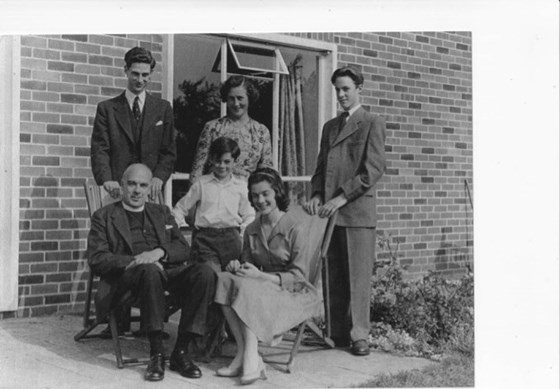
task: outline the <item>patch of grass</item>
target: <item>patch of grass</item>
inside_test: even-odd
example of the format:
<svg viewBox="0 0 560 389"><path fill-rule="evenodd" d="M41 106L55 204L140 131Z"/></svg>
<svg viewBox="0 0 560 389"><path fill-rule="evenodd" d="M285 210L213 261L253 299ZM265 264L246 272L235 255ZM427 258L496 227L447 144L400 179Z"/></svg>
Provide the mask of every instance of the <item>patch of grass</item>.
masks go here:
<svg viewBox="0 0 560 389"><path fill-rule="evenodd" d="M398 388L407 387L474 387L474 361L473 356L464 355L457 353L444 358L441 362L435 365L429 366L421 370L402 371L395 374L383 374L368 382L359 386L361 388L379 388L394 387Z"/></svg>

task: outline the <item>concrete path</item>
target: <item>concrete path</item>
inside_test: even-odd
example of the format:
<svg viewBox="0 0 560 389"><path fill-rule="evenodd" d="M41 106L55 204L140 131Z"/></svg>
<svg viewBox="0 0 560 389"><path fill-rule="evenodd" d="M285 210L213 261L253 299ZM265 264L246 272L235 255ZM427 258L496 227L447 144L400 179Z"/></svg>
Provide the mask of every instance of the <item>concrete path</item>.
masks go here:
<svg viewBox="0 0 560 389"><path fill-rule="evenodd" d="M72 337L81 329L81 317L66 315L36 318L0 320L0 388L51 389L73 388L135 389L148 388L219 388L240 387L239 379L217 377L214 372L217 368L228 364L234 353L234 345L227 343L223 351L224 356L207 363L199 362L204 377L195 380L184 378L167 369L164 381L154 383L143 381L144 366L133 366L121 370L117 369L113 353L111 340L91 339L75 342ZM419 369L435 362L419 358L402 357L381 352L372 352L368 357L354 357L345 350L339 349L330 350L317 346L306 345L301 348L296 360L295 371L289 374L284 371L284 366L271 363L267 364L268 381L256 381L250 388L306 388L351 387L364 383L381 373L395 373L402 370ZM123 340L123 352L126 357L147 357L149 346L145 339ZM261 347L260 351L270 359L285 360L292 343L284 341L276 348ZM176 321L172 320L166 329L173 334ZM170 339L167 343L169 348L174 340Z"/></svg>

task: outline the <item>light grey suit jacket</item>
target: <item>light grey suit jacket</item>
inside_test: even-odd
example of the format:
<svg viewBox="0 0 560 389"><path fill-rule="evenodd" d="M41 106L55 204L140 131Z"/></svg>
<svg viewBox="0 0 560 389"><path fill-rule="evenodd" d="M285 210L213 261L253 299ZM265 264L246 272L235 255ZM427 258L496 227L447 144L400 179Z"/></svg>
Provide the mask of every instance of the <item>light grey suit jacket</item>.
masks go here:
<svg viewBox="0 0 560 389"><path fill-rule="evenodd" d="M376 227L376 192L374 186L384 173L385 169L385 123L382 117L371 114L361 107L349 117L343 129L339 132L339 126L342 120L340 115L324 124L319 154L317 161L316 169L311 182L313 195L320 194L325 202L343 192L348 199L348 203L339 209L336 224L345 227Z"/></svg>

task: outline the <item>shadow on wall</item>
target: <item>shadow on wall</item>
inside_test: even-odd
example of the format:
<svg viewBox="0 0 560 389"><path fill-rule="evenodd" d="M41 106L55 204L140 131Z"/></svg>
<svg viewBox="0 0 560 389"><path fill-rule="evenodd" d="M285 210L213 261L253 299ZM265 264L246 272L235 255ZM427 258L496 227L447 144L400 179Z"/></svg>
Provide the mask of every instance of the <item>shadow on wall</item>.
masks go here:
<svg viewBox="0 0 560 389"><path fill-rule="evenodd" d="M441 237L440 248L436 250L434 263L435 267L435 271L439 271L448 273L452 276L460 276L465 274L474 272L472 253L473 242L472 231L473 225L472 221L473 203L470 187L467 179L464 179L464 185L465 199L464 203L465 231L465 242L464 246L447 242L447 234L451 231L451 227L442 227L441 232Z"/></svg>
<svg viewBox="0 0 560 389"><path fill-rule="evenodd" d="M87 277L87 269L84 250L80 248L80 243L87 235L87 223L83 218L85 203L75 191L78 182L69 181L67 186L59 185L60 179L48 175L38 177L32 180L32 188L28 196L20 198L20 209L24 210L21 215L20 232L19 313L23 316L36 316L56 313L57 311L78 309L82 307L85 296L85 281Z"/></svg>
<svg viewBox="0 0 560 389"><path fill-rule="evenodd" d="M445 226L441 230L442 234L440 244L440 248L435 251L435 258L434 263L436 272L444 272L449 273L454 276L459 276L473 271L472 264L470 257L468 243L464 247L447 242L447 231Z"/></svg>

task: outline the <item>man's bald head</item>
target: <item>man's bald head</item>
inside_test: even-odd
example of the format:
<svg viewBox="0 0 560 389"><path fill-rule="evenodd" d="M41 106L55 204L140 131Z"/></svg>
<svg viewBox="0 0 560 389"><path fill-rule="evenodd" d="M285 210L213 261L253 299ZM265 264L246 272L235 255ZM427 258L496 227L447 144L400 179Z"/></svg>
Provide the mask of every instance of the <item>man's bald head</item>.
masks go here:
<svg viewBox="0 0 560 389"><path fill-rule="evenodd" d="M152 172L146 165L138 163L137 164L133 164L128 167L123 174L121 185L123 192L123 202L131 208L140 209L144 206L149 192L152 178Z"/></svg>
<svg viewBox="0 0 560 389"><path fill-rule="evenodd" d="M146 165L140 163L136 163L128 166L126 170L124 172L122 177L121 184L125 183L128 176L132 174L144 174L149 175L149 180L151 181L152 176L152 172L151 171Z"/></svg>

